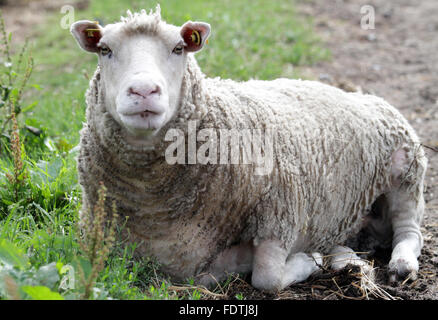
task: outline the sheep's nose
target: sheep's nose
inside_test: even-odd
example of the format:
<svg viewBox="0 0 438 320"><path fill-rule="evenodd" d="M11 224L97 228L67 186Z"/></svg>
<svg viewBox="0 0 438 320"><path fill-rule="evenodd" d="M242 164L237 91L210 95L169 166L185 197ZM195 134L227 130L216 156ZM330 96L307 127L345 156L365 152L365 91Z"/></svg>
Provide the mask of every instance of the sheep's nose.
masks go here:
<svg viewBox="0 0 438 320"><path fill-rule="evenodd" d="M132 94L137 95L144 98L147 98L155 94L159 95L160 94L161 94L161 87L155 84L147 84L145 85L137 86L133 86L129 87L128 92L128 94Z"/></svg>

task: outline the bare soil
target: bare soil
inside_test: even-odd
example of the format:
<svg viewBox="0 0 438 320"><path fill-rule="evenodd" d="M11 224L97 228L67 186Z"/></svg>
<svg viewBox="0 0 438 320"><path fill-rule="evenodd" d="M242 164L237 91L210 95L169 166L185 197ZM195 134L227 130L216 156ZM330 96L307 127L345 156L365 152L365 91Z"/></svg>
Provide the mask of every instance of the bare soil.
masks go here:
<svg viewBox="0 0 438 320"><path fill-rule="evenodd" d="M27 38L31 39L36 33L35 27L46 20L47 15L55 11L59 12L62 6L68 4L73 5L77 9L82 9L88 5L89 0L4 0L0 1L0 9L2 12L8 34L10 31L13 35L12 40L13 45L18 44L22 44Z"/></svg>
<svg viewBox="0 0 438 320"><path fill-rule="evenodd" d="M264 293L254 289L248 284L249 279L235 278L222 295L205 295L206 298L234 299L237 294L242 294L247 299L382 299L389 297L399 299L438 299L438 286L437 281L438 259L438 114L438 3L434 0L400 0L396 1L374 0L333 0L329 1L299 0L297 8L301 14L312 18L315 23L315 29L332 53L332 60L299 69L308 78L317 79L348 91L361 91L381 96L401 111L417 131L425 146L429 164L426 180L427 187L425 193L427 207L422 228L425 244L420 257L420 272L417 280L389 286L386 274L386 266L390 257L390 251L377 250L363 257L373 261L376 268L376 282L386 295L373 294L360 288L360 281L364 279L354 267L338 272L327 270L303 283L295 285L277 294ZM14 42L24 42L24 37L32 35L33 26L43 21L47 11L58 10L62 1L22 1L9 1L8 6L1 6L8 30L14 32ZM371 5L375 10L375 29L366 30L361 29L360 22L363 16L359 9L364 5ZM86 6L88 1L83 1Z"/></svg>

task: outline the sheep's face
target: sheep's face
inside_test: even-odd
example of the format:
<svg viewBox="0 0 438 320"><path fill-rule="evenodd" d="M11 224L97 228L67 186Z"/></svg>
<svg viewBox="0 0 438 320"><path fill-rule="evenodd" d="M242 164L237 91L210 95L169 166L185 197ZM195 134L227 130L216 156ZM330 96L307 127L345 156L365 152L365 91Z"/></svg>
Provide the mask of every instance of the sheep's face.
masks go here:
<svg viewBox="0 0 438 320"><path fill-rule="evenodd" d="M107 25L104 29L95 23L88 21L78 21L72 25L71 30L80 45L84 50L96 53L98 57L106 109L116 121L126 128L128 133L137 137L142 137L157 133L176 113L180 100L181 87L186 66L187 53L200 50L204 44L210 32L210 27L207 23L189 21L181 27L172 26L160 21L152 31L145 28L141 23L127 27L125 22Z"/></svg>

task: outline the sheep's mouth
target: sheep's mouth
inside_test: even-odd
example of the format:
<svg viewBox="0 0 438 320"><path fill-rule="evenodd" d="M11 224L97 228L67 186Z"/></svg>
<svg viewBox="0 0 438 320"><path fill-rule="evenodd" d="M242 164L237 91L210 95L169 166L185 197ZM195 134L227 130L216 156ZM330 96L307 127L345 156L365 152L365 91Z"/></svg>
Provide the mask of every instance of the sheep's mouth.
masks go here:
<svg viewBox="0 0 438 320"><path fill-rule="evenodd" d="M138 116L142 118L145 118L156 115L159 115L160 113L153 111L149 110L139 111L141 112L129 113L123 115L125 116L131 117L135 116Z"/></svg>
<svg viewBox="0 0 438 320"><path fill-rule="evenodd" d="M152 111L146 110L144 111L136 114L143 118L146 118L152 115L158 115L158 113Z"/></svg>
<svg viewBox="0 0 438 320"><path fill-rule="evenodd" d="M124 126L132 131L133 130L140 131L160 128L164 120L165 112L160 112L157 110L152 111L150 108L144 108L135 110L130 110L127 112L119 113L121 122Z"/></svg>

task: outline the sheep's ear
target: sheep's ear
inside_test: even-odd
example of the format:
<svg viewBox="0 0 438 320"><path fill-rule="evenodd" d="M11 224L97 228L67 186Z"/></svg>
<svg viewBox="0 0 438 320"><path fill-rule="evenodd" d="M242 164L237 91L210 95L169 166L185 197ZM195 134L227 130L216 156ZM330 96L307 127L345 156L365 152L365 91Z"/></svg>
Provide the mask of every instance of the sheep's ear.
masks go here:
<svg viewBox="0 0 438 320"><path fill-rule="evenodd" d="M195 52L201 50L208 38L210 34L210 24L202 22L197 22L187 21L181 28L181 35L184 40L186 44L186 51L191 52Z"/></svg>
<svg viewBox="0 0 438 320"><path fill-rule="evenodd" d="M97 45L102 37L102 27L96 22L84 20L81 21L78 21L72 24L70 30L73 35L81 48L89 52L97 53L98 49Z"/></svg>

